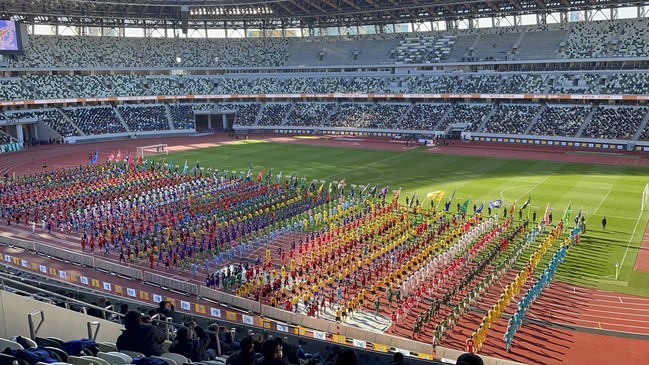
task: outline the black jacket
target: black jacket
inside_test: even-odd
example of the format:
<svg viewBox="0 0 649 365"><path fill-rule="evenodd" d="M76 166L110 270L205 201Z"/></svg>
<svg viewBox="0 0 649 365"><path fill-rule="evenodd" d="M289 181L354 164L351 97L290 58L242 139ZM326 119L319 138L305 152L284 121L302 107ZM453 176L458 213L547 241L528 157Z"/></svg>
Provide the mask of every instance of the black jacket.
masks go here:
<svg viewBox="0 0 649 365"><path fill-rule="evenodd" d="M203 359L203 355L210 341L206 332L200 327L195 327L194 330L199 338L193 339L175 339L169 348L169 352L177 353L186 357L193 362L199 362Z"/></svg>
<svg viewBox="0 0 649 365"><path fill-rule="evenodd" d="M248 352L244 354L240 350L230 355L226 361L226 365L255 365L257 362L257 358L254 352Z"/></svg>
<svg viewBox="0 0 649 365"><path fill-rule="evenodd" d="M124 330L122 334L117 338L116 345L119 351L125 350L130 351L139 352L148 357L151 356L160 356L164 351L162 345L166 338L163 332L158 328L150 324L140 324L138 327L130 329Z"/></svg>

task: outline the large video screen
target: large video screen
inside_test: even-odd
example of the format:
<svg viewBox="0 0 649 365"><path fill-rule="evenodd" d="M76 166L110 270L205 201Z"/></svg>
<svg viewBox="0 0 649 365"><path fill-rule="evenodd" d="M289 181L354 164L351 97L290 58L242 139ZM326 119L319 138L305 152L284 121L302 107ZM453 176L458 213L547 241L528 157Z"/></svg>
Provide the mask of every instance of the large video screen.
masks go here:
<svg viewBox="0 0 649 365"><path fill-rule="evenodd" d="M0 51L19 51L19 44L18 33L16 27L16 23L11 20L0 20Z"/></svg>

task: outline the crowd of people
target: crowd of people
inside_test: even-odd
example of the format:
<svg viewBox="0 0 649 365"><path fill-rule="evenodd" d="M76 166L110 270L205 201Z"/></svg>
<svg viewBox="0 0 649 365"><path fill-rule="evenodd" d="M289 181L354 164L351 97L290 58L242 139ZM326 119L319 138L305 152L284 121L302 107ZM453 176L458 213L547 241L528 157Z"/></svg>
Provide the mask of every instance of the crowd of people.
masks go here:
<svg viewBox="0 0 649 365"><path fill-rule="evenodd" d="M575 136L577 132L583 123L590 109L588 106L573 106L551 105L547 104L539 116L528 132L530 135L543 136Z"/></svg>
<svg viewBox="0 0 649 365"><path fill-rule="evenodd" d="M160 105L146 106L132 106L122 105L117 108L124 119L131 132L149 131L166 130L170 129L168 117L164 106Z"/></svg>
<svg viewBox="0 0 649 365"><path fill-rule="evenodd" d="M482 130L485 133L512 134L523 134L532 123L536 114L540 107L539 105L509 104L500 104L495 109L491 117L487 122Z"/></svg>
<svg viewBox="0 0 649 365"><path fill-rule="evenodd" d="M97 106L99 107L83 108L79 108L63 109L63 111L69 119L73 121L82 132L87 135L93 135L117 133L126 133L126 128L117 115L114 109L109 106Z"/></svg>
<svg viewBox="0 0 649 365"><path fill-rule="evenodd" d="M166 329L160 327L161 320L152 320L151 316L142 314L138 311L129 311L123 316L124 331L117 339L116 344L118 350L140 353L147 357L161 356L166 352L181 355L193 363L225 359L225 365L358 365L359 356L353 348L335 346L327 353L307 353L302 345L294 345L286 338L260 335L252 333L237 338L225 327L212 322L205 330L191 319L171 332L173 340L166 351L164 345L167 338ZM471 365L482 365L484 360L474 354L463 354L458 359L458 364ZM400 352L395 352L389 365L406 365L405 355ZM151 310L159 318L165 318L164 312L169 310L162 301L159 310Z"/></svg>
<svg viewBox="0 0 649 365"><path fill-rule="evenodd" d="M47 232L79 237L81 251L119 257L119 262L184 273L198 280L203 275L207 287L255 300L277 308L314 317L327 316L338 322L345 322L362 312L389 317L393 327L412 323L412 338L417 338L429 328L434 346L442 343L445 335L481 298L497 279L501 279L522 253L544 230L545 220L528 231L528 220L523 218L519 207L519 225L513 225L515 206L503 208L503 221L496 215L482 216L483 207L474 206L472 215L467 214L468 200L452 215L449 201L438 211L435 205L444 195L431 195L431 209L424 209L418 199L406 199L405 206L398 203L398 193L392 201L386 201L387 188L354 187L347 192L344 183L317 186L291 176L282 178L282 173L242 171L238 174L222 171L164 162L134 161L130 156L113 158L107 163L62 169L14 178L5 177L0 214L8 226L19 225ZM532 255L528 265L503 292L472 337L471 351L478 351L486 339L488 329L502 314L510 301L523 287L532 271L563 229L562 219ZM491 274L485 276L485 269L502 255L506 256ZM572 230L569 242L576 245L579 233ZM289 241L288 249L278 243Z"/></svg>
<svg viewBox="0 0 649 365"><path fill-rule="evenodd" d="M556 77L552 74L539 71L535 73L474 73L443 75L425 74L396 77L388 75L370 76L308 76L297 77L290 74L279 74L274 77L227 76L209 75L177 76L164 75L153 77L135 74L119 73L108 75L28 75L0 80L0 100L18 100L88 98L118 96L199 95L228 94L287 94L310 93L383 93L391 94L410 93L471 93L510 94L537 93L560 94L641 94L649 89L646 76L642 73L618 71L582 73L565 73Z"/></svg>

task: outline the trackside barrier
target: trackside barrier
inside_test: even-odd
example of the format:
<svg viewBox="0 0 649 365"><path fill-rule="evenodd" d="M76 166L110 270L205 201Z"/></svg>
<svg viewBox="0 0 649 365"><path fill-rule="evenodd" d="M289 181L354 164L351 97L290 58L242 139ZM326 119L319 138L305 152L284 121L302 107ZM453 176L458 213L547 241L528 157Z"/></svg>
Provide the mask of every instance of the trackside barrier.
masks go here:
<svg viewBox="0 0 649 365"><path fill-rule="evenodd" d="M35 243L35 248L36 252L72 262L91 267L94 267L94 257L84 254L80 254L69 251L56 247L46 245L38 243Z"/></svg>
<svg viewBox="0 0 649 365"><path fill-rule="evenodd" d="M10 238L6 237L0 237L0 242L2 242L2 244L8 245L12 245L18 247L20 247L27 250L34 250L34 242L30 241L23 240Z"/></svg>
<svg viewBox="0 0 649 365"><path fill-rule="evenodd" d="M154 283L172 289L191 294L198 295L199 291L197 285L169 278L159 275L154 274L146 271L142 271L143 275L143 280Z"/></svg>
<svg viewBox="0 0 649 365"><path fill-rule="evenodd" d="M260 311L260 303L252 300L225 293L215 290L204 287L199 287L199 294L200 296L226 304L231 305L243 310L250 311L256 313Z"/></svg>
<svg viewBox="0 0 649 365"><path fill-rule="evenodd" d="M292 317L294 314L290 312L271 307L270 306L262 305L261 315L267 318L272 318L279 321L287 323L292 323Z"/></svg>
<svg viewBox="0 0 649 365"><path fill-rule="evenodd" d="M254 313L259 311L259 303L248 299L234 296L231 296L225 301L231 303L235 306Z"/></svg>
<svg viewBox="0 0 649 365"><path fill-rule="evenodd" d="M245 310L249 310L253 312L258 312L264 317L272 321L278 321L286 323L292 326L298 326L355 339L361 339L368 342L383 344L396 348L403 349L422 354L430 354L432 350L431 345L384 334L344 325L339 325L335 322L317 318L313 318L264 305L260 305L258 302L238 297L208 288L200 287L199 290L201 296L207 298Z"/></svg>
<svg viewBox="0 0 649 365"><path fill-rule="evenodd" d="M139 269L124 266L111 262L99 259L95 259L95 268L101 269L124 276L129 277L134 279L143 280L143 271Z"/></svg>

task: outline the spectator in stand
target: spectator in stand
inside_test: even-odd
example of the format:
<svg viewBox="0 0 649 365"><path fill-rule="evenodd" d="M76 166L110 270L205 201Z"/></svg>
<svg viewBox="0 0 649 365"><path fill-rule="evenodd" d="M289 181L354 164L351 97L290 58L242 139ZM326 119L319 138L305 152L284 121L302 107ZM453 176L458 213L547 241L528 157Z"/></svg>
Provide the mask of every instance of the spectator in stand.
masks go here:
<svg viewBox="0 0 649 365"><path fill-rule="evenodd" d="M358 359L357 355L354 350L350 349L342 349L337 356L336 365L357 365L358 363Z"/></svg>
<svg viewBox="0 0 649 365"><path fill-rule="evenodd" d="M159 306L157 310L156 311L159 315L163 315L158 317L160 318L159 319L163 320L167 317L172 317L173 313L174 313L175 309L174 305L170 302L163 300L159 302Z"/></svg>
<svg viewBox="0 0 649 365"><path fill-rule="evenodd" d="M194 362L199 362L204 359L204 355L208 347L210 341L209 337L205 331L193 321L187 323L177 331L176 337L170 347L168 351L182 355ZM195 333L196 338L193 337Z"/></svg>
<svg viewBox="0 0 649 365"><path fill-rule="evenodd" d="M482 359L478 355L470 353L464 353L458 357L457 362L456 360L456 365L484 365L484 363Z"/></svg>
<svg viewBox="0 0 649 365"><path fill-rule="evenodd" d="M105 319L107 318L106 312L97 308L92 307L87 310L87 314L98 318ZM107 299L101 296L96 298L93 304L97 307L106 308L111 307L112 305L109 301L105 300Z"/></svg>
<svg viewBox="0 0 649 365"><path fill-rule="evenodd" d="M283 355L288 364L300 365L297 347L293 345L286 342L280 337L278 337L277 340L283 348Z"/></svg>
<svg viewBox="0 0 649 365"><path fill-rule="evenodd" d="M222 341L219 340L219 331L220 331L218 323L213 323L207 326L207 330L210 332L208 333L210 340L208 347L208 349L214 350L218 354L219 352L218 346L220 348L221 354L225 354L231 352L230 346ZM217 348L217 341L220 341Z"/></svg>
<svg viewBox="0 0 649 365"><path fill-rule="evenodd" d="M253 342L251 336L245 336L240 341L240 350L236 352L229 356L226 362L226 365L253 365L257 363L257 358L253 350Z"/></svg>
<svg viewBox="0 0 649 365"><path fill-rule="evenodd" d="M116 345L119 351L125 350L128 351L140 352L146 356L160 356L164 351L162 345L166 338L163 332L156 327L150 324L142 324L141 313L137 311L129 311L124 318L124 323L125 329L121 335L117 338Z"/></svg>
<svg viewBox="0 0 649 365"><path fill-rule="evenodd" d="M283 348L281 344L277 340L273 339L267 339L262 345L262 358L258 361L257 365L286 365L286 362L283 358Z"/></svg>
<svg viewBox="0 0 649 365"><path fill-rule="evenodd" d="M404 356L401 352L398 352L394 353L391 365L405 365L407 364L405 361Z"/></svg>

